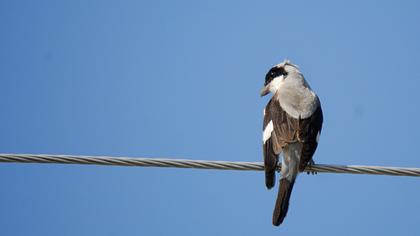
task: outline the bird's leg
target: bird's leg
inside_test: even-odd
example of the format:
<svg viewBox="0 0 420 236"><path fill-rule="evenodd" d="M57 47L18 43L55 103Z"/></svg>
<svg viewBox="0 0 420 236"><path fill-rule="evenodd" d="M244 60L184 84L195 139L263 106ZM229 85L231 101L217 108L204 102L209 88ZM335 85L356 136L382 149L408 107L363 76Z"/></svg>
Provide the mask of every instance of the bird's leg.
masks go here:
<svg viewBox="0 0 420 236"><path fill-rule="evenodd" d="M307 166L310 168L313 166L311 165L315 165L315 163L313 159L312 159L308 162ZM313 175L318 173L315 171L307 171L308 176L310 173Z"/></svg>

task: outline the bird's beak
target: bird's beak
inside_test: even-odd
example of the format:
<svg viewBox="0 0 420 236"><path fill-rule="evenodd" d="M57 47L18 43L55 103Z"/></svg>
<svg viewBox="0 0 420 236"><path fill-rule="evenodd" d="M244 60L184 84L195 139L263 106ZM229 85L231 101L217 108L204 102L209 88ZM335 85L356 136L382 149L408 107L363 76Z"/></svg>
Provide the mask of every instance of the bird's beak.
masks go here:
<svg viewBox="0 0 420 236"><path fill-rule="evenodd" d="M267 86L269 85L265 86L261 89L260 94L261 98L262 97L270 93L269 86Z"/></svg>

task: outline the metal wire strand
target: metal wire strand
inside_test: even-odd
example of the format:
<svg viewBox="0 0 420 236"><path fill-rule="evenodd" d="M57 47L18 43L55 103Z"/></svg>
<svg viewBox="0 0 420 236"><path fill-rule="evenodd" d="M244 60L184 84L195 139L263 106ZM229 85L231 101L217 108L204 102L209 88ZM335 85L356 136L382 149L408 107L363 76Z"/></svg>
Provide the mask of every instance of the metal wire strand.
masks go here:
<svg viewBox="0 0 420 236"><path fill-rule="evenodd" d="M0 162L13 163L21 163L76 164L99 165L128 166L159 167L191 168L202 169L234 170L249 171L261 171L265 169L262 162L239 162L219 161L197 160L175 159L149 158L118 157L102 156L87 156L65 155L31 154L0 154ZM315 164L306 168L305 172L334 173L361 174L383 175L404 176L420 176L420 168L385 167L381 166L344 165L335 165ZM281 163L277 169L281 170Z"/></svg>

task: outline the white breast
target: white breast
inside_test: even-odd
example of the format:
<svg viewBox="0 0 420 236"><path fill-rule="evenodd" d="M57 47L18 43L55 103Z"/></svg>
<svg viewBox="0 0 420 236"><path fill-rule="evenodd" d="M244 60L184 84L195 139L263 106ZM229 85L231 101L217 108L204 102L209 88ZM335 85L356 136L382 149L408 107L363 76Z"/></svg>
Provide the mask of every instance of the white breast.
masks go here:
<svg viewBox="0 0 420 236"><path fill-rule="evenodd" d="M295 76L299 76L296 78L286 78L280 87L277 91L275 95L279 102L282 109L286 111L288 115L292 117L297 119L299 118L304 119L309 117L315 112L319 105L319 100L317 96L310 88L304 79L302 75L292 75Z"/></svg>

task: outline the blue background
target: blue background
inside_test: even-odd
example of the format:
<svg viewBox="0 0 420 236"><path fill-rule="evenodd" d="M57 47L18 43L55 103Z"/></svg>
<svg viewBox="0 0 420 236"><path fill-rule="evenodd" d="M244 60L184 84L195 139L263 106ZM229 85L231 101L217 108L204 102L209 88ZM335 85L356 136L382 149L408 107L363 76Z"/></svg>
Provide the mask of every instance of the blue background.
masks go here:
<svg viewBox="0 0 420 236"><path fill-rule="evenodd" d="M261 139L262 111L269 98L259 98L265 74L270 67L286 58L299 65L312 87L321 98L325 119L319 147L313 159L319 163L420 167L418 152L420 136L418 121L419 113L420 22L419 5L414 1L371 1L110 1L2 1L0 5L0 151L4 153L35 153L134 156L243 161L262 161ZM321 235L378 235L415 234L419 233L420 183L418 178L337 174L300 175L295 186L288 215L283 225L278 228L271 226L271 217L277 190L265 190L263 172L254 172L68 165L0 164L0 235Z"/></svg>

